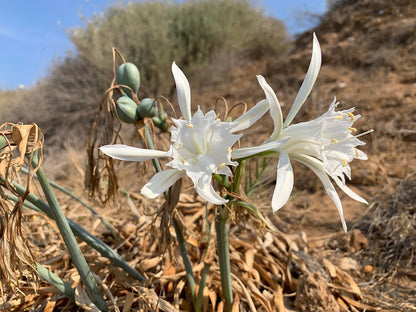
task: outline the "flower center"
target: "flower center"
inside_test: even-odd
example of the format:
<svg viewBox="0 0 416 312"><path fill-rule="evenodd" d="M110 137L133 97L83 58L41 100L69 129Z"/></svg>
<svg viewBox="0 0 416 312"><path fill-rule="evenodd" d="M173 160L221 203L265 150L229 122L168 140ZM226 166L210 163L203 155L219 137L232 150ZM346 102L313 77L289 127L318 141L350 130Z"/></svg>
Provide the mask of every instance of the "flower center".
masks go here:
<svg viewBox="0 0 416 312"><path fill-rule="evenodd" d="M241 135L234 135L231 131L234 125L227 122L221 122L217 117L213 110L204 115L199 109L194 115L190 121L180 120L174 120L175 125L172 127L172 131L171 139L173 143L170 152L173 159L168 165L175 168L189 172L205 172L209 173L218 172L230 172L225 167L228 165L237 165L230 160L231 155L231 147Z"/></svg>

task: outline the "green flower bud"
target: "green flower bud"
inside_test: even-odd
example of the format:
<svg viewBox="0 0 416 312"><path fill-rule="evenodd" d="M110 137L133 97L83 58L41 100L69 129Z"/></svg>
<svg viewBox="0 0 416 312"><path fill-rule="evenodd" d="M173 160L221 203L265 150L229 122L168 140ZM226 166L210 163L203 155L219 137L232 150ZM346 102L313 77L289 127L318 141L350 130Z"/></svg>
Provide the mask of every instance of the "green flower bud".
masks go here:
<svg viewBox="0 0 416 312"><path fill-rule="evenodd" d="M165 111L161 111L160 116L159 114L159 118L163 121L167 121L166 120L168 116L168 115Z"/></svg>
<svg viewBox="0 0 416 312"><path fill-rule="evenodd" d="M135 65L131 63L124 63L119 66L116 71L116 83L120 85L125 85L130 87L133 91L136 94L140 87L140 75L139 71ZM132 97L131 91L128 88L122 87L123 90L131 99Z"/></svg>
<svg viewBox="0 0 416 312"><path fill-rule="evenodd" d="M137 106L135 102L132 99L125 95L123 95L117 100L117 104L116 108L117 114L120 120L126 123L133 123L139 119L139 116L137 112Z"/></svg>
<svg viewBox="0 0 416 312"><path fill-rule="evenodd" d="M156 127L160 128L162 122L159 117L156 116L151 118L153 122Z"/></svg>
<svg viewBox="0 0 416 312"><path fill-rule="evenodd" d="M138 114L142 117L147 117L151 118L157 116L158 114L158 108L157 103L155 100L148 98L144 98L146 99L142 99L140 103L137 107Z"/></svg>
<svg viewBox="0 0 416 312"><path fill-rule="evenodd" d="M159 115L159 117L155 116L157 117L153 117L152 120L155 126L164 132L167 132L168 130L168 125L166 119L161 119Z"/></svg>
<svg viewBox="0 0 416 312"><path fill-rule="evenodd" d="M7 146L8 145L7 142L6 138L2 135L0 135L0 150Z"/></svg>

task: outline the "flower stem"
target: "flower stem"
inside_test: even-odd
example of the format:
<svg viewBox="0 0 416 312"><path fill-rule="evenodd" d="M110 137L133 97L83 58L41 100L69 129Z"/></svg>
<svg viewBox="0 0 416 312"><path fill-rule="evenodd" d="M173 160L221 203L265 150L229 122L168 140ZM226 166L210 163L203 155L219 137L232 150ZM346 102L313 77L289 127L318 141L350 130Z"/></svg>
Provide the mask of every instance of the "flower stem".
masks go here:
<svg viewBox="0 0 416 312"><path fill-rule="evenodd" d="M244 175L245 171L245 160L240 160L238 165L234 176L234 180L231 187L231 191L234 193L238 193L242 179Z"/></svg>
<svg viewBox="0 0 416 312"><path fill-rule="evenodd" d="M218 253L220 269L221 281L223 296L225 300L226 304L226 311L230 312L232 307L233 301L231 278L230 258L229 253L228 228L227 225L229 217L229 212L227 208L223 206L221 206L217 217L215 223L217 238Z"/></svg>
<svg viewBox="0 0 416 312"><path fill-rule="evenodd" d="M203 295L207 277L211 266L211 264L204 262L204 266L202 271L201 274L201 279L199 284L199 288L197 296L195 306L194 304L195 310L195 312L199 312L202 311L202 303Z"/></svg>
<svg viewBox="0 0 416 312"><path fill-rule="evenodd" d="M176 218L173 218L173 224L177 238L184 264L186 273L186 277L188 281L189 287L191 292L192 300L194 308L196 308L195 284L195 281L193 273L192 266L186 244L181 232L178 224Z"/></svg>
<svg viewBox="0 0 416 312"><path fill-rule="evenodd" d="M42 169L40 166L37 172L37 176L43 191L51 209L51 213L58 227L60 233L68 249L70 255L85 287L92 300L101 311L108 311L108 308L103 298L93 275L78 244L66 218L55 195L52 190L50 185ZM34 168L37 164L34 162Z"/></svg>

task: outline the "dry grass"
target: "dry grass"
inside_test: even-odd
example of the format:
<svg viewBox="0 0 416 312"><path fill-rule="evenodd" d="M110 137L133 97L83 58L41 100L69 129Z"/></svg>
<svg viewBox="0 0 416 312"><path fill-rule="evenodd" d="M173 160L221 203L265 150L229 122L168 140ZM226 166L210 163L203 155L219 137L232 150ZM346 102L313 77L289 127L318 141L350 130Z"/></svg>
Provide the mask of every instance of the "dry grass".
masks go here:
<svg viewBox="0 0 416 312"><path fill-rule="evenodd" d="M92 269L112 296L107 295L107 301L113 310L154 311L190 311L190 295L186 283L185 273L178 247L174 242L166 248L160 238L160 220L155 218L154 212L159 208L160 202L150 201L135 193L131 193L126 197L121 197L105 208L97 208L102 216L114 225L120 238L115 240L106 229L81 206L68 198L60 196L66 215L87 228L102 239L124 257L127 261L147 278L146 283L140 283L126 275L83 243L81 247ZM318 268L325 277L324 289L331 289L331 294L341 302L349 302L363 295L350 275L320 255L310 255L304 241L295 236L290 237L278 232L264 232L243 212L235 216L230 229L230 248L233 278L233 289L235 296L235 308L241 311L283 311L281 307L293 305L293 301L282 296L297 291L298 279L307 272L312 273ZM217 311L223 304L221 300L221 287L217 257L215 253L215 231L211 232L211 239L207 241L206 230L215 217L215 206L206 207L198 197L182 193L175 214L185 234L194 271L198 283L204 263L211 263L204 299L204 309ZM24 219L30 230L30 245L38 260L74 287L80 291L79 277L74 269L54 224L38 213L27 212ZM11 311L32 311L42 307L54 308L63 311L75 311L82 307L82 291L77 299L79 308L74 305L48 285L42 282L35 293L31 282L21 281L20 288L27 296L6 295L6 301L1 306ZM78 162L73 168L80 167ZM172 228L169 233L174 236Z"/></svg>

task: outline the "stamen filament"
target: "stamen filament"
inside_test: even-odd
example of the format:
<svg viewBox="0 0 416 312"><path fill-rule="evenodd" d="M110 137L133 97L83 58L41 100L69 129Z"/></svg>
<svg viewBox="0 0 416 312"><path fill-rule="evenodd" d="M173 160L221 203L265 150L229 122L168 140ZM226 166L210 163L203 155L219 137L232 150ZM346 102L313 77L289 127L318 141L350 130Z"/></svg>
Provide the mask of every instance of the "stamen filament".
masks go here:
<svg viewBox="0 0 416 312"><path fill-rule="evenodd" d="M374 131L375 130L371 129L367 131L366 131L355 136L357 138L364 135L374 132Z"/></svg>
<svg viewBox="0 0 416 312"><path fill-rule="evenodd" d="M352 139L353 138L357 138L370 133L374 131L372 128L371 130L369 130L367 131L354 136L346 138L346 139L340 141L340 142L344 142Z"/></svg>
<svg viewBox="0 0 416 312"><path fill-rule="evenodd" d="M221 170L225 165L226 167L226 163L221 163L217 169L217 171Z"/></svg>

